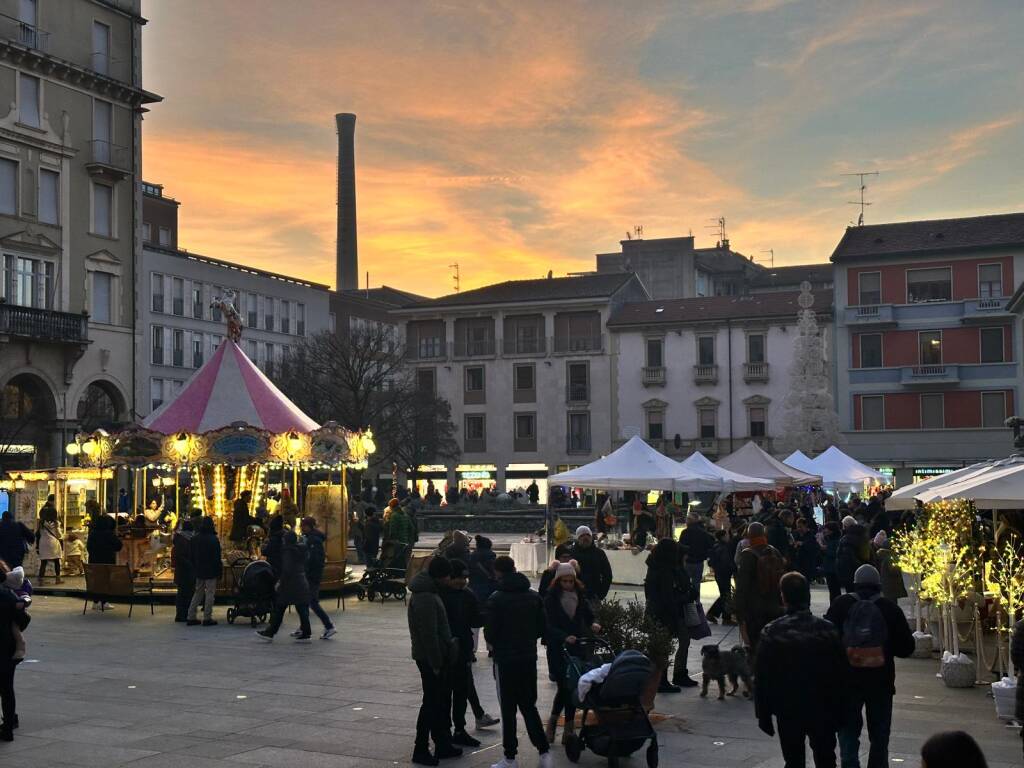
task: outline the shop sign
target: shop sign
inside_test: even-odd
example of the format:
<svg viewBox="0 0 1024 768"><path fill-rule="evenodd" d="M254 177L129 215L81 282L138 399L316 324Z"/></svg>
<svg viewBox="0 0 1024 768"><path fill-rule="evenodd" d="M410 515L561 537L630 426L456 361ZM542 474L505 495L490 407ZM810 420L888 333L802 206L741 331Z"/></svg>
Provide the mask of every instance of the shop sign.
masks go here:
<svg viewBox="0 0 1024 768"><path fill-rule="evenodd" d="M218 438L212 443L212 452L217 459L229 464L245 464L264 457L268 449L267 441L259 435L244 432L237 434L228 434Z"/></svg>
<svg viewBox="0 0 1024 768"><path fill-rule="evenodd" d="M952 472L956 468L950 467L918 467L913 470L914 476L929 477L940 476Z"/></svg>
<svg viewBox="0 0 1024 768"><path fill-rule="evenodd" d="M467 480L483 480L492 479L492 473L487 471L465 471L460 473L461 478Z"/></svg>

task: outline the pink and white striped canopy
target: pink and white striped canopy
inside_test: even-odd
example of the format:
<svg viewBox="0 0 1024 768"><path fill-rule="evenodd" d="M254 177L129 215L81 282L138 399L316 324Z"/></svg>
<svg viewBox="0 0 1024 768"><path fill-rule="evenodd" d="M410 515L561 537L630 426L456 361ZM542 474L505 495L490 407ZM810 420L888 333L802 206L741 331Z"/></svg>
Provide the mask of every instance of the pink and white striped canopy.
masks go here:
<svg viewBox="0 0 1024 768"><path fill-rule="evenodd" d="M290 431L309 432L320 426L306 415L284 395L242 351L235 342L225 338L212 356L192 377L174 399L164 404L143 421L143 427L166 434L208 432L239 422L274 433L282 433Z"/></svg>

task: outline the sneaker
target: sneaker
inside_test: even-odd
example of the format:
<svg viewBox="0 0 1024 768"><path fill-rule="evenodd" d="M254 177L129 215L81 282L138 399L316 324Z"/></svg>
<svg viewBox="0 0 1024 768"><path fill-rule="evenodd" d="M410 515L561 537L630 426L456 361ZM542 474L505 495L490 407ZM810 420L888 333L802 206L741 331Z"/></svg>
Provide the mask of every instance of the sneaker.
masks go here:
<svg viewBox="0 0 1024 768"><path fill-rule="evenodd" d="M498 763L492 764L491 768L518 768L517 762L513 757L512 759L504 757ZM548 766L550 768L551 764L552 765L549 761Z"/></svg>
<svg viewBox="0 0 1024 768"><path fill-rule="evenodd" d="M324 630L320 637L321 640L326 640L331 638L337 634L337 628L331 627Z"/></svg>
<svg viewBox="0 0 1024 768"><path fill-rule="evenodd" d="M550 752L546 752L539 755L538 768L554 768L553 758Z"/></svg>
<svg viewBox="0 0 1024 768"><path fill-rule="evenodd" d="M211 620L206 620L202 621L202 626L206 627L211 626L215 626L218 622L215 620L209 619Z"/></svg>
<svg viewBox="0 0 1024 768"><path fill-rule="evenodd" d="M185 622L187 626L198 626L202 624L201 620L195 619L189 619Z"/></svg>
<svg viewBox="0 0 1024 768"><path fill-rule="evenodd" d="M435 766L439 766L439 760L428 751L414 751L411 762L418 765Z"/></svg>
<svg viewBox="0 0 1024 768"><path fill-rule="evenodd" d="M450 743L440 746L436 746L434 755L438 759L444 759L460 757L463 755L463 750Z"/></svg>
<svg viewBox="0 0 1024 768"><path fill-rule="evenodd" d="M492 716L486 713L485 713L480 717L476 718L475 725L476 730L481 730L496 725L500 722L500 719Z"/></svg>
<svg viewBox="0 0 1024 768"><path fill-rule="evenodd" d="M311 640L311 635L304 635L300 634L300 635L294 638L296 643L309 643Z"/></svg>
<svg viewBox="0 0 1024 768"><path fill-rule="evenodd" d="M273 635L265 630L259 630L254 633L258 639L269 643L273 641Z"/></svg>
<svg viewBox="0 0 1024 768"><path fill-rule="evenodd" d="M454 732L452 739L452 744L474 748L481 746L481 742L470 735L464 730L459 730Z"/></svg>
<svg viewBox="0 0 1024 768"><path fill-rule="evenodd" d="M101 604L101 610L105 611L108 610L113 610L114 606L113 605L109 603L104 602L102 603Z"/></svg>
<svg viewBox="0 0 1024 768"><path fill-rule="evenodd" d="M294 638L298 638L302 636L302 631L298 629L290 633L290 637Z"/></svg>

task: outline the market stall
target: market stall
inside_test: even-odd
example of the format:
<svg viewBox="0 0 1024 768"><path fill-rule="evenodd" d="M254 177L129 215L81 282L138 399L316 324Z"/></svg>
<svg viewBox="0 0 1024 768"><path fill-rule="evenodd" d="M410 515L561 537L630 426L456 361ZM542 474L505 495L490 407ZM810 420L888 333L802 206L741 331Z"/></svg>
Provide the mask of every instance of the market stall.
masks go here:
<svg viewBox="0 0 1024 768"><path fill-rule="evenodd" d="M834 491L863 491L868 484L878 484L886 482L884 475L849 456L835 446L831 446L812 460L800 451L796 451L785 459L785 464L807 473L821 475L823 488Z"/></svg>
<svg viewBox="0 0 1024 768"><path fill-rule="evenodd" d="M802 471L773 457L752 441L718 461L717 466L746 476L770 479L779 487L796 486L819 486L822 482L821 474Z"/></svg>

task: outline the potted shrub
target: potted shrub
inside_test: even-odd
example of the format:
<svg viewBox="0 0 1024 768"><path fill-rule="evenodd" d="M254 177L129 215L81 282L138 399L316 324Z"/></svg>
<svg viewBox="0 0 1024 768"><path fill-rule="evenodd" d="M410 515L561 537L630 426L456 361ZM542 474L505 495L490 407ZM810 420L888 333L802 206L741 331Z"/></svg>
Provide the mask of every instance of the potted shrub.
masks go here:
<svg viewBox="0 0 1024 768"><path fill-rule="evenodd" d="M674 639L667 629L647 614L645 604L635 597L624 603L617 599L605 600L599 605L595 621L602 626L602 635L616 654L629 649L636 650L647 656L652 661L653 671L643 697L643 705L648 711L652 710L660 679L668 667Z"/></svg>

